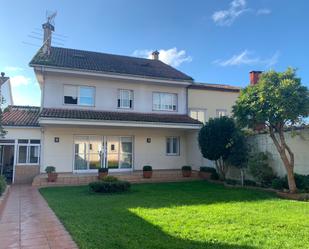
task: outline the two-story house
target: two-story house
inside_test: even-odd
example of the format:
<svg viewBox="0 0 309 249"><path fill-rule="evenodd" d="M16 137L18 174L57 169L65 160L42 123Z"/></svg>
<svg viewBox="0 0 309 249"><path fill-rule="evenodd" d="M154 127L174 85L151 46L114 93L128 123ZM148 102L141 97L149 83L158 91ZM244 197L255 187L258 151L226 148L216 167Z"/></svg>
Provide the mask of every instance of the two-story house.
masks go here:
<svg viewBox="0 0 309 249"><path fill-rule="evenodd" d="M155 169L178 169L187 164L197 168L205 163L199 151L196 137L202 125L209 117L228 115L239 92L239 88L220 85L194 83L192 78L159 60L159 53L155 51L152 59L147 59L62 48L51 46L52 25L48 23L43 25L45 37L43 46L29 63L33 68L41 89L41 107L32 107L10 106L3 115L3 123L8 133L0 144L10 146L12 153L6 155L10 161L13 182L29 182L36 175L44 171L45 167L50 165L55 166L58 172L84 173L95 172L101 167L106 167L112 172L130 172L134 170L141 170L144 165L150 165Z"/></svg>

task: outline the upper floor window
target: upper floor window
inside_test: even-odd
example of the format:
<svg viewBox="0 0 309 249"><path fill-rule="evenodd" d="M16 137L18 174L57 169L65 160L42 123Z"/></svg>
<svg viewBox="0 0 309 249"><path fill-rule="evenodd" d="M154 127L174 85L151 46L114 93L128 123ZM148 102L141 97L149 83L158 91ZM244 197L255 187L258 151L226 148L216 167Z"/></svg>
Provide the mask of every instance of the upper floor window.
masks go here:
<svg viewBox="0 0 309 249"><path fill-rule="evenodd" d="M190 112L190 117L199 121L203 123L205 123L206 119L206 110L196 109L191 109Z"/></svg>
<svg viewBox="0 0 309 249"><path fill-rule="evenodd" d="M64 104L76 105L89 106L94 106L95 87L82 86L66 85L64 85L64 86Z"/></svg>
<svg viewBox="0 0 309 249"><path fill-rule="evenodd" d="M156 92L154 93L153 94L153 110L172 111L176 111L177 109L177 94L169 93L162 93Z"/></svg>
<svg viewBox="0 0 309 249"><path fill-rule="evenodd" d="M220 117L227 116L227 110L225 109L217 109L216 112L217 117Z"/></svg>
<svg viewBox="0 0 309 249"><path fill-rule="evenodd" d="M133 108L133 91L131 90L119 89L118 92L118 108L122 108L129 109Z"/></svg>

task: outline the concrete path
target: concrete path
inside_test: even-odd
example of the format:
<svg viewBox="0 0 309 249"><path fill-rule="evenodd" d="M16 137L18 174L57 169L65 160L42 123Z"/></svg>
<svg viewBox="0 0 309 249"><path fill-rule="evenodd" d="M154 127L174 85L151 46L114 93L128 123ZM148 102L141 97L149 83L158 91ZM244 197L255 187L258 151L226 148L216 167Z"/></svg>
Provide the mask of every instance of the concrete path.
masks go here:
<svg viewBox="0 0 309 249"><path fill-rule="evenodd" d="M0 218L0 249L31 249L73 249L77 248L76 244L52 211L48 206L45 200L41 196L36 188L28 185L13 185L10 190L10 193L4 209Z"/></svg>

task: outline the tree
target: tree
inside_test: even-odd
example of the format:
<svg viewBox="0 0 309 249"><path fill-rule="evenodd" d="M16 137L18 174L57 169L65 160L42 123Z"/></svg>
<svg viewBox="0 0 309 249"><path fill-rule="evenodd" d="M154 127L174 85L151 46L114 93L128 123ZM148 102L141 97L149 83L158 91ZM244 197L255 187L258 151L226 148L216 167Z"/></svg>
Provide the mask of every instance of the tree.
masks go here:
<svg viewBox="0 0 309 249"><path fill-rule="evenodd" d="M229 155L231 147L232 138L235 131L235 124L232 118L224 117L219 117L221 118L210 119L201 129L199 133L198 140L200 149L203 156L207 159L215 161L216 167L221 179L224 180L227 172L227 166L226 161Z"/></svg>
<svg viewBox="0 0 309 249"><path fill-rule="evenodd" d="M309 115L309 95L308 88L301 85L301 79L296 77L296 69L289 68L284 72L277 72L272 70L268 72L263 73L256 85L251 85L242 90L238 99L233 108L233 114L239 124L243 127L247 127L251 128L258 124L262 124L267 127L271 138L274 143L277 150L285 167L287 174L290 192L295 193L297 190L294 177L294 154L286 142L284 131L287 126L293 127L302 123L303 119Z"/></svg>
<svg viewBox="0 0 309 249"><path fill-rule="evenodd" d="M227 163L239 169L241 174L241 179L242 187L244 184L244 170L247 166L248 159L248 155L249 151L248 150L248 146L246 142L246 139L244 135L240 130L236 128L232 137L231 147L230 150L229 155L227 159Z"/></svg>

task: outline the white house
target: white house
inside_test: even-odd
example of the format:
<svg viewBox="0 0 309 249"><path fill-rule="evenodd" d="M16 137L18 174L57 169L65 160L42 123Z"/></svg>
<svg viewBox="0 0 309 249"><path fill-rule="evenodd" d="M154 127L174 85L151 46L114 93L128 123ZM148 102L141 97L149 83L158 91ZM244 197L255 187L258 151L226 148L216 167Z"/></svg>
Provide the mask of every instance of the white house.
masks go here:
<svg viewBox="0 0 309 249"><path fill-rule="evenodd" d="M43 48L39 50L29 64L34 69L42 94L40 107L10 106L4 114L2 122L8 133L0 142L8 152L2 158L11 170L12 180L16 182L29 182L49 165L55 166L58 172L70 172L75 173L96 172L99 167L106 167L113 172L129 172L142 169L143 165L152 165L153 169L178 169L187 164L191 165L196 169L206 162L199 152L196 137L202 125L209 117L229 115L232 106L239 93L240 88L222 85L194 83L192 78L159 60L159 53L155 51L152 59L147 59L93 52L55 47L51 47L51 34L54 28L48 23L43 25L45 35Z"/></svg>

